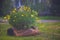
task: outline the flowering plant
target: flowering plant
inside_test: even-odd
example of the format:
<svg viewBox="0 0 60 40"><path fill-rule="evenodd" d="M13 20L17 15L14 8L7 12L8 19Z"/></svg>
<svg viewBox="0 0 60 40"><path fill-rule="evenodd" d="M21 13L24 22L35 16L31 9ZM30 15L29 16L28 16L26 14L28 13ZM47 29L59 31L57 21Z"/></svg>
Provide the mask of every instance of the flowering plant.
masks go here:
<svg viewBox="0 0 60 40"><path fill-rule="evenodd" d="M32 27L30 26L34 26L31 24L34 24L38 18L38 13L35 11L30 9L30 7L25 6L21 6L18 11L15 9L12 11L9 17L9 23L15 28L19 30L22 29L26 29Z"/></svg>

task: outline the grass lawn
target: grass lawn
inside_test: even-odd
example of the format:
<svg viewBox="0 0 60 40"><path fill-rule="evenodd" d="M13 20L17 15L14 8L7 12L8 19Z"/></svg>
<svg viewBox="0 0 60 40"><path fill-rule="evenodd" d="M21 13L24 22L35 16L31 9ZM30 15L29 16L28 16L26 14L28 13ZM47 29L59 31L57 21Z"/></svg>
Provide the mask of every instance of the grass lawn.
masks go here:
<svg viewBox="0 0 60 40"><path fill-rule="evenodd" d="M54 16L40 16L40 19L47 20L60 20L60 17Z"/></svg>
<svg viewBox="0 0 60 40"><path fill-rule="evenodd" d="M38 24L40 32L40 35L35 36L23 37L10 36L7 35L7 29L11 27L11 25L7 24L0 24L0 40L59 40L60 38L60 21L59 23L57 22L55 23L44 23Z"/></svg>

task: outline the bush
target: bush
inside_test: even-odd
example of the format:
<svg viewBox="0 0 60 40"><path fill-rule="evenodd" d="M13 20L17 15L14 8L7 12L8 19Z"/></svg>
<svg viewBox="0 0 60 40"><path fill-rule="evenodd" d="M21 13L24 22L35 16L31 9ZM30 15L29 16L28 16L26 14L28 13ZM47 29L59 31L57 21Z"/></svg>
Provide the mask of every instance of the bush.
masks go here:
<svg viewBox="0 0 60 40"><path fill-rule="evenodd" d="M15 9L11 12L9 20L9 23L15 28L19 30L22 29L26 29L32 27L30 26L34 26L32 24L36 23L36 21L38 18L38 13L36 11L32 10L28 7L24 6L23 6L21 7L20 7L18 11Z"/></svg>

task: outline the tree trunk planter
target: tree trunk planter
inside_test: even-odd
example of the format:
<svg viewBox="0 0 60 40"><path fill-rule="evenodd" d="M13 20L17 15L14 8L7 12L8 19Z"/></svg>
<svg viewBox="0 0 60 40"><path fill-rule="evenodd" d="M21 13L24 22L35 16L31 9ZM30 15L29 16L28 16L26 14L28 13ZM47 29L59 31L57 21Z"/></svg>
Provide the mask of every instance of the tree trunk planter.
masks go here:
<svg viewBox="0 0 60 40"><path fill-rule="evenodd" d="M36 24L36 20L38 20L38 13L36 11L30 9L30 7L27 7L27 6L21 6L18 11L15 9L11 12L10 16L9 15L10 19L8 19L9 20L9 24L10 24L15 27L14 28L11 28L7 30L7 33L8 35L14 35L14 36L31 36L31 35L37 35L39 32L38 28L34 27L35 26L34 24ZM32 27L31 26L32 26ZM30 28L31 27L31 28Z"/></svg>
<svg viewBox="0 0 60 40"><path fill-rule="evenodd" d="M23 30L18 30L14 28L10 28L7 30L7 34L11 36L14 36L12 35L17 36L34 36L38 34L39 34L39 32L38 28L33 29L35 28L31 28Z"/></svg>

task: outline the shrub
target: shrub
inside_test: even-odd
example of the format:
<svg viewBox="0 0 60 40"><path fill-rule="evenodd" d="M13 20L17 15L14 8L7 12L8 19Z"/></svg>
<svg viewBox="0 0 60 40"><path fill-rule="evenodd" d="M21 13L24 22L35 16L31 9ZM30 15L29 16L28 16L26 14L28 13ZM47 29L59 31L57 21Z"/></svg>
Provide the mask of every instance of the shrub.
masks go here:
<svg viewBox="0 0 60 40"><path fill-rule="evenodd" d="M32 10L28 7L24 6L23 6L21 7L20 7L18 11L15 9L11 12L9 20L9 23L15 28L19 30L22 29L26 29L32 27L30 26L34 26L32 24L36 23L36 19L38 19L38 13L36 11Z"/></svg>

